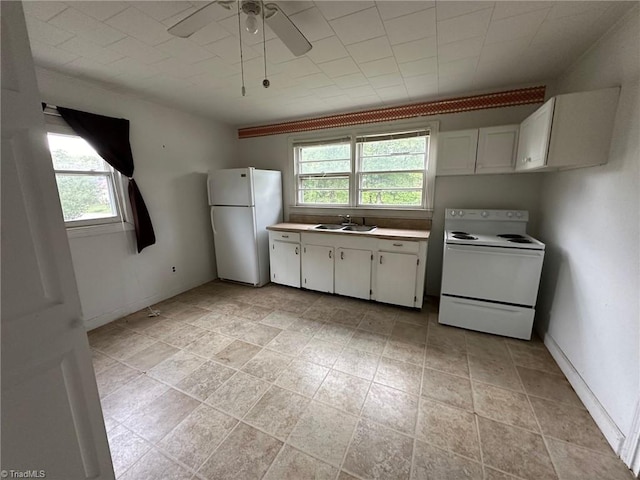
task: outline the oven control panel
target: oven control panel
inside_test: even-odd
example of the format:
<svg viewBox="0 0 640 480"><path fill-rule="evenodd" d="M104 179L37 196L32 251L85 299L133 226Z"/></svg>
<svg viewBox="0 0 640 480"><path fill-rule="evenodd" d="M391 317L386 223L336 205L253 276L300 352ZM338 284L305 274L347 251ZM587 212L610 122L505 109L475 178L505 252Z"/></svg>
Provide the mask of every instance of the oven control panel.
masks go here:
<svg viewBox="0 0 640 480"><path fill-rule="evenodd" d="M445 219L452 219L479 220L508 221L528 221L528 211L518 210L502 210L480 209L445 209Z"/></svg>

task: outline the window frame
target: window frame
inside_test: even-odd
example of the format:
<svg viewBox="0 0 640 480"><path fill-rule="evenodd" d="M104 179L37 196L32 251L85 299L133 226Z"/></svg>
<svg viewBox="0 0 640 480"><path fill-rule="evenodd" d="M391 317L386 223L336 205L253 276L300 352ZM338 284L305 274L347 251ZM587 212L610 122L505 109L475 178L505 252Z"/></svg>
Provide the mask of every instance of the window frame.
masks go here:
<svg viewBox="0 0 640 480"><path fill-rule="evenodd" d="M52 167L54 175L59 174L81 175L92 176L103 176L108 175L107 178L112 188L110 193L113 197L113 201L117 215L104 218L64 221L65 226L68 232L85 230L90 229L97 229L107 232L111 226L117 226L120 231L122 225L127 230L130 223L131 213L127 198L125 194L124 177L103 159L101 159L106 169L98 172L86 171L56 170L53 164L53 157L52 160ZM46 134L52 134L63 135L81 138L59 115L53 114L45 114L45 126ZM47 137L47 141L46 146L51 156Z"/></svg>
<svg viewBox="0 0 640 480"><path fill-rule="evenodd" d="M307 210L318 214L322 209L328 213L337 210L344 211L348 210L358 214L395 211L395 214L403 216L413 216L412 211L421 217L425 212L432 213L433 209L435 178L436 141L439 125L437 121L426 122L422 120L417 122L392 122L370 126L357 126L349 128L333 129L302 136L293 135L288 138L288 144L290 163L289 175L292 175L291 203L289 210L303 212ZM361 171L361 156L357 150L362 146L356 142L357 138L362 137L425 130L428 136L425 163L425 169L414 171L423 173L422 205L381 205L361 204L359 196L361 177L362 173L374 173ZM329 143L333 141L348 138L351 143L351 166L349 192L349 204L320 204L300 203L298 162L296 148L305 145ZM414 170L401 170L402 173L412 173ZM393 173L389 169L380 173Z"/></svg>

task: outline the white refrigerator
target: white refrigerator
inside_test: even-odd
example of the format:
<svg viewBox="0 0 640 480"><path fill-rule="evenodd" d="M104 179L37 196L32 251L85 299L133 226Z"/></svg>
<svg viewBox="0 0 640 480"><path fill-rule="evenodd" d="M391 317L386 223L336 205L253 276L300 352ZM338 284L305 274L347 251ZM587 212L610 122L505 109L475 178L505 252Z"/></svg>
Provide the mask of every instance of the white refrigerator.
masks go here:
<svg viewBox="0 0 640 480"><path fill-rule="evenodd" d="M267 226L282 222L282 192L281 171L259 170L250 167L246 168L227 169L211 172L208 177L208 195L213 232L218 278L256 286L261 286L269 282L269 258Z"/></svg>

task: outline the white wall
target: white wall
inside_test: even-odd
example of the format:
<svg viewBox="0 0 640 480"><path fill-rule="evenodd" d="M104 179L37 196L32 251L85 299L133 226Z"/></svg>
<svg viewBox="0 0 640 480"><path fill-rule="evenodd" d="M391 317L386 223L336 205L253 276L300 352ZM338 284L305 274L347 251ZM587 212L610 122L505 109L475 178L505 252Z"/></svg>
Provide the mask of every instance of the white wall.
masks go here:
<svg viewBox="0 0 640 480"><path fill-rule="evenodd" d="M582 91L618 85L622 86L608 164L592 168L545 174L542 186L540 236L547 246L538 310L537 328L550 336L578 374L573 386L578 390L590 390L623 435L629 434L636 401L640 398L639 315L640 278L639 231L640 138L639 47L638 7L636 7L558 80L557 93ZM612 428L595 413L596 419L605 433Z"/></svg>
<svg viewBox="0 0 640 480"><path fill-rule="evenodd" d="M123 94L116 93L87 82L40 69L37 73L42 99L48 103L130 120L130 138L135 166L134 176L148 207L156 235L157 243L136 254L134 231L70 238L70 245L85 321L89 329L217 277L206 192L206 174L207 170L233 166L237 147L237 133L235 129L210 120ZM176 266L176 273L171 272L171 266Z"/></svg>
<svg viewBox="0 0 640 480"><path fill-rule="evenodd" d="M444 208L508 208L529 210L531 219L531 232L536 233L540 188L542 176L538 174L519 174L517 175L492 175L441 177L436 177L433 222L428 250L426 292L432 295L439 295L440 286ZM239 143L239 160L246 166L279 170L283 171L283 180L285 211L285 218L288 218L289 206L294 203L293 177L288 148L288 139L301 134L284 134L279 135L242 139ZM514 107L491 109L429 117L425 121L439 121L439 131L447 131L519 123L540 105L526 105ZM330 130L321 130L319 134L329 134ZM399 125L401 121L391 125Z"/></svg>

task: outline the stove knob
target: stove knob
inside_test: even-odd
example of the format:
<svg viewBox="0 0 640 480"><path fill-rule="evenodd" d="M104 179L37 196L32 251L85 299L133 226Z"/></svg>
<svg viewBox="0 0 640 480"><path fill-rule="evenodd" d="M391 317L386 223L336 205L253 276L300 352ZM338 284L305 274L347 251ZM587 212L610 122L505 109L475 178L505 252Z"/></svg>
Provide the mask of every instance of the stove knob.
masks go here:
<svg viewBox="0 0 640 480"><path fill-rule="evenodd" d="M458 213L458 214L460 217L464 216L464 212L465 213L463 210L459 210Z"/></svg>
<svg viewBox="0 0 640 480"><path fill-rule="evenodd" d="M486 211L482 211L481 216L485 218L489 216L489 213Z"/></svg>
<svg viewBox="0 0 640 480"><path fill-rule="evenodd" d="M506 214L508 218L510 218L514 215L513 214L512 212L507 212L507 214Z"/></svg>
<svg viewBox="0 0 640 480"><path fill-rule="evenodd" d="M522 216L523 216L521 212L517 212L516 215L517 218L522 218Z"/></svg>
<svg viewBox="0 0 640 480"><path fill-rule="evenodd" d="M455 217L457 214L455 210L452 210L450 213L451 216Z"/></svg>

